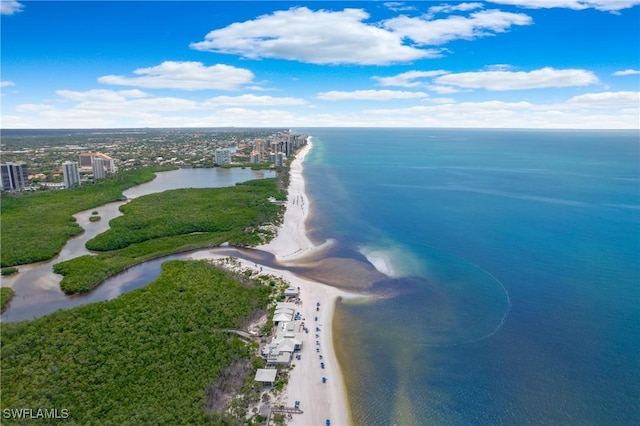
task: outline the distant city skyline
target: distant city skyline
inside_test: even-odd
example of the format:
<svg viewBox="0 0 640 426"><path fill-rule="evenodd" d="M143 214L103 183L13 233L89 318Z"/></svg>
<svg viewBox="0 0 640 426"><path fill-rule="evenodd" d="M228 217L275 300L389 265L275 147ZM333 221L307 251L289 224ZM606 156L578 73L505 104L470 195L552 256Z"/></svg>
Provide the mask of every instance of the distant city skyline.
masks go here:
<svg viewBox="0 0 640 426"><path fill-rule="evenodd" d="M503 128L635 129L640 127L640 0L496 0L479 2L277 1L195 1L77 2L1 0L1 128L128 128L151 127L472 127Z"/></svg>

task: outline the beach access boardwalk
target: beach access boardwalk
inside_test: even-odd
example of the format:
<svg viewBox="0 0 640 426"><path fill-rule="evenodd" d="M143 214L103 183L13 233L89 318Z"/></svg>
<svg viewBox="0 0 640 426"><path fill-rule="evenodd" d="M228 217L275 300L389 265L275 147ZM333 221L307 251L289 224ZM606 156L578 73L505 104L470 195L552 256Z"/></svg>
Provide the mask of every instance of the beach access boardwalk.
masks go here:
<svg viewBox="0 0 640 426"><path fill-rule="evenodd" d="M236 334L237 335L242 339L250 341L258 338L258 336L253 335L246 331L238 329L224 328L226 329L220 329L220 331L222 331Z"/></svg>
<svg viewBox="0 0 640 426"><path fill-rule="evenodd" d="M273 413L292 414L303 414L304 412L298 407L273 407L272 410Z"/></svg>

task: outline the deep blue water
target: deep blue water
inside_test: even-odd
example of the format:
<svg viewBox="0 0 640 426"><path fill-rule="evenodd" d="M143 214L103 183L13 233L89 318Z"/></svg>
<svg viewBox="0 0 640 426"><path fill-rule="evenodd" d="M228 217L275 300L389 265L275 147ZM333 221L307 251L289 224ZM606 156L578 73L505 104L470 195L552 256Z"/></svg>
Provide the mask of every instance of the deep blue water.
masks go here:
<svg viewBox="0 0 640 426"><path fill-rule="evenodd" d="M310 225L316 239L333 238L359 252L382 251L390 257L399 276L379 286L399 289L394 296L370 303L339 304L336 315L339 352L357 425L419 424L506 425L543 424L640 424L640 143L637 131L597 131L426 129L296 129L313 136L314 146L305 163L307 189L314 213Z"/></svg>

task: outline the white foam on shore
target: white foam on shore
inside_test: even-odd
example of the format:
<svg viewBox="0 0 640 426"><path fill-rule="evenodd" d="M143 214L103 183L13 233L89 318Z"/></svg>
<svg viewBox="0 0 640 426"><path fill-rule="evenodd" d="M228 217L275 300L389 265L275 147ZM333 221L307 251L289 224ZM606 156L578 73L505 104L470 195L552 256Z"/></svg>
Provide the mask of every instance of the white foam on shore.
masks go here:
<svg viewBox="0 0 640 426"><path fill-rule="evenodd" d="M391 261L387 254L381 250L373 250L369 251L365 249L361 250L361 252L374 267L381 273L389 277L395 277L396 273L393 268Z"/></svg>
<svg viewBox="0 0 640 426"><path fill-rule="evenodd" d="M423 275L425 267L421 261L417 258L407 249L392 241L385 241L385 244L365 246L359 247L359 252L364 255L371 264L381 273L391 278L395 278L412 276Z"/></svg>

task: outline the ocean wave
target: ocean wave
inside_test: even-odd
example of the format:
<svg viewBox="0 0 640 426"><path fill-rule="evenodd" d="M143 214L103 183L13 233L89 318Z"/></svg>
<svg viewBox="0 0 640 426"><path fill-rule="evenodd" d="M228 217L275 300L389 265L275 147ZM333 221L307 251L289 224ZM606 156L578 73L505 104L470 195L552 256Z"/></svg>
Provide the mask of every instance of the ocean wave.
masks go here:
<svg viewBox="0 0 640 426"><path fill-rule="evenodd" d="M420 260L407 249L395 242L385 240L384 242L373 245L362 246L357 249L379 272L391 278L396 278L414 276L419 276L424 274L424 265Z"/></svg>

